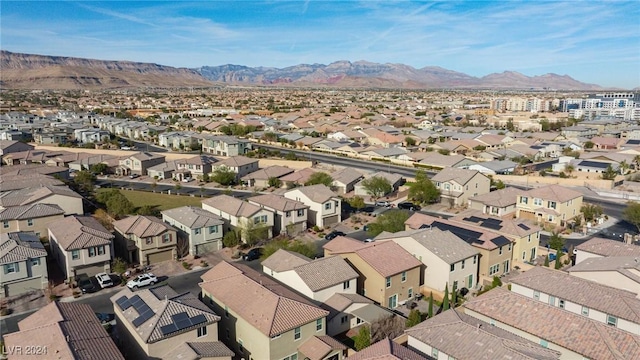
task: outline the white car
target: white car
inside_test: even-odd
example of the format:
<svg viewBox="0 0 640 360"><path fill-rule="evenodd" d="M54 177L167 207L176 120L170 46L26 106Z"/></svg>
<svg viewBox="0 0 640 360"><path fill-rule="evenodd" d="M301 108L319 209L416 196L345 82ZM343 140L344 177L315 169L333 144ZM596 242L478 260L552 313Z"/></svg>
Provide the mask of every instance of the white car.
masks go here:
<svg viewBox="0 0 640 360"><path fill-rule="evenodd" d="M158 280L154 274L150 273L146 273L137 276L129 281L128 283L127 281L127 287L131 289L133 289L150 285L152 285L158 282Z"/></svg>
<svg viewBox="0 0 640 360"><path fill-rule="evenodd" d="M108 273L99 273L95 275L95 276L98 282L103 289L114 285L112 280Z"/></svg>

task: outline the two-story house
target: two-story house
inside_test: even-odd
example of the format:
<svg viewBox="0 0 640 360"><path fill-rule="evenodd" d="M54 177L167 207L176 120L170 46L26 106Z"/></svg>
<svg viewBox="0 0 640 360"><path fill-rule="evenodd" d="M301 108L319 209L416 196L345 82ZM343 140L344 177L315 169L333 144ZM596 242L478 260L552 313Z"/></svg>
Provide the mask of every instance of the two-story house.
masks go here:
<svg viewBox="0 0 640 360"><path fill-rule="evenodd" d="M441 195L441 202L453 206L466 206L468 202L469 198L488 193L490 192L490 179L479 171L459 168L444 168L430 179L440 191Z"/></svg>
<svg viewBox="0 0 640 360"><path fill-rule="evenodd" d="M350 238L339 236L323 246L326 256L337 255L345 259L359 274L357 292L390 309L393 309L413 298L420 290L421 271L422 263L399 245L391 241L364 243Z"/></svg>
<svg viewBox="0 0 640 360"><path fill-rule="evenodd" d="M127 358L136 359L209 359L230 360L235 354L218 340L219 333L218 324L220 317L189 292L180 294L168 285L136 291L126 288L111 296L121 348Z"/></svg>
<svg viewBox="0 0 640 360"><path fill-rule="evenodd" d="M540 224L546 224L563 227L566 226L566 222L579 215L583 200L583 194L575 190L554 184L538 188L534 188L519 195L517 199L516 210L516 217L536 222Z"/></svg>
<svg viewBox="0 0 640 360"><path fill-rule="evenodd" d="M49 224L48 229L48 235L51 246L51 255L61 268L66 279L83 274L90 276L103 272L109 273L111 269L111 261L113 257L113 243L114 235L107 230L94 217L73 215Z"/></svg>
<svg viewBox="0 0 640 360"><path fill-rule="evenodd" d="M274 215L274 224L273 231L274 235L283 234L290 235L294 235L307 229L308 212L309 206L301 202L284 197L284 196L272 194L265 194L248 198L249 202L256 205L271 211Z"/></svg>
<svg viewBox="0 0 640 360"><path fill-rule="evenodd" d="M309 207L308 212L308 221L311 226L317 225L319 228L336 224L342 221L341 214L341 199L329 188L323 184L306 186L295 188L284 193L285 198L296 200L303 203Z"/></svg>
<svg viewBox="0 0 640 360"><path fill-rule="evenodd" d="M172 226L155 217L151 216L136 215L124 218L113 223L116 234L116 240L118 244L119 252L131 263L138 263L142 266L177 259L177 230Z"/></svg>
<svg viewBox="0 0 640 360"><path fill-rule="evenodd" d="M246 359L263 360L271 359L276 360L292 360L304 358L300 350L307 341L313 341L316 336L326 336L326 324L325 319L328 313L306 298L285 287L269 277L246 266L222 261L201 276L202 300L221 316L220 324L221 340L239 356ZM334 353L327 354L323 359L327 359L338 353L337 359L342 359L342 350L336 349Z"/></svg>
<svg viewBox="0 0 640 360"><path fill-rule="evenodd" d="M245 175L241 178L242 183L247 186L252 187L265 188L270 187L269 182L273 179L279 179L294 172L294 169L284 166L274 165L261 169L257 170L249 174Z"/></svg>
<svg viewBox="0 0 640 360"><path fill-rule="evenodd" d="M62 220L64 217L64 211L60 206L51 204L43 204L37 203L32 205L17 206L0 209L0 222L2 222L2 232L8 232L27 231L34 232L39 237L44 237L48 232L48 224Z"/></svg>
<svg viewBox="0 0 640 360"><path fill-rule="evenodd" d="M298 253L280 249L274 253L262 262L263 272L311 299L323 302L336 293L356 293L358 274L344 259L338 256L325 257L312 260Z"/></svg>
<svg viewBox="0 0 640 360"><path fill-rule="evenodd" d="M27 187L20 189L5 191L0 192L0 207L5 208L15 206L21 206L39 203L57 205L65 211L65 215L75 214L80 215L84 215L83 201L83 197L66 186L45 185L43 186Z"/></svg>
<svg viewBox="0 0 640 360"><path fill-rule="evenodd" d="M146 152L139 152L127 157L119 160L119 165L115 172L120 175L128 175L135 174L143 176L147 174L147 169L153 166L161 164L165 162L165 156Z"/></svg>
<svg viewBox="0 0 640 360"><path fill-rule="evenodd" d="M478 281L479 251L449 231L432 228L389 233L384 232L376 237L376 242L385 241L393 241L421 262L422 266L421 283L426 289L443 293L445 287L449 286L449 291L462 288L473 289Z"/></svg>
<svg viewBox="0 0 640 360"><path fill-rule="evenodd" d="M273 235L274 216L273 212L259 206L246 201L241 200L231 196L223 194L206 199L202 201L202 208L215 214L223 219L225 223L225 232L234 230L238 232L244 242L252 235L248 233L254 231L261 232L263 227L266 237L270 239Z"/></svg>
<svg viewBox="0 0 640 360"><path fill-rule="evenodd" d="M218 169L227 169L235 173L236 173L236 182L246 175L259 170L259 160L250 158L243 156L233 156L213 164L212 168L212 172L214 172Z"/></svg>
<svg viewBox="0 0 640 360"><path fill-rule="evenodd" d="M252 147L250 141L232 136L207 136L203 139L202 146L202 152L216 155L233 157L234 156L243 155L250 151Z"/></svg>
<svg viewBox="0 0 640 360"><path fill-rule="evenodd" d="M213 167L218 161L218 159L212 156L206 155L200 155L187 159L180 159L176 160L177 169L176 174L179 176L175 177L180 181L187 177L194 179L202 179L205 174L209 174L213 171Z"/></svg>
<svg viewBox="0 0 640 360"><path fill-rule="evenodd" d="M468 203L468 208L482 211L482 213L501 217L508 214L515 213L517 196L523 192L522 190L512 187L509 187L494 191L469 198Z"/></svg>
<svg viewBox="0 0 640 360"><path fill-rule="evenodd" d="M1 288L0 297L5 297L18 295L26 292L45 289L48 284L48 278L47 263L46 259L47 253L39 237L32 232L2 232L0 235L0 264L2 268L0 283Z"/></svg>
<svg viewBox="0 0 640 360"><path fill-rule="evenodd" d="M334 336L345 333L350 330L365 325L371 326L375 322L384 317L388 317L394 314L392 311L379 305L375 304L373 300L356 293L351 293L337 292L323 302L320 306L330 312L326 319L327 327L327 335Z"/></svg>
<svg viewBox="0 0 640 360"><path fill-rule="evenodd" d="M330 174L333 180L332 185L335 189L338 194L345 194L354 190L355 184L359 182L363 178L363 174L356 169L352 168L345 168ZM301 183L304 184L304 181Z"/></svg>
<svg viewBox="0 0 640 360"><path fill-rule="evenodd" d="M188 253L193 256L219 250L223 247L222 240L223 236L224 220L220 217L204 209L191 206L180 207L162 211L162 220L178 229L178 242L186 241L188 244Z"/></svg>

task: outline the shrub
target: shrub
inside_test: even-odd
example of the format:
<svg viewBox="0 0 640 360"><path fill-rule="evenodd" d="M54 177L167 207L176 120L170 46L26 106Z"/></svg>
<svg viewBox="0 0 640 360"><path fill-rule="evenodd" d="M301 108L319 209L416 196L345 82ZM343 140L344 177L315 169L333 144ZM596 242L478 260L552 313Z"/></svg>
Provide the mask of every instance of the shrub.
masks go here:
<svg viewBox="0 0 640 360"><path fill-rule="evenodd" d="M191 269L191 265L188 262L184 261L183 260L182 265L185 269L189 270Z"/></svg>
<svg viewBox="0 0 640 360"><path fill-rule="evenodd" d="M313 229L314 232L319 232L320 230L320 228L316 225L314 225L312 229Z"/></svg>
<svg viewBox="0 0 640 360"><path fill-rule="evenodd" d="M229 231L224 235L223 240L223 245L226 247L234 247L238 245L239 244L239 240L237 235L235 231Z"/></svg>

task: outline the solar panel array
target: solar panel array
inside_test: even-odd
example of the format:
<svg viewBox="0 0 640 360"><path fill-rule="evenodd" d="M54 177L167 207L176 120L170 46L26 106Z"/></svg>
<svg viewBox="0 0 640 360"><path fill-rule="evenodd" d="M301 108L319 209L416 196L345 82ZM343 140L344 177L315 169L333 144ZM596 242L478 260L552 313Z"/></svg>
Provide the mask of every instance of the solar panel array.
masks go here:
<svg viewBox="0 0 640 360"><path fill-rule="evenodd" d="M518 224L518 228L519 227L525 230L530 230L530 226L529 228L527 225L520 223L522 224Z"/></svg>
<svg viewBox="0 0 640 360"><path fill-rule="evenodd" d="M123 296L116 300L116 303L123 311L127 309L132 306L129 300L126 296Z"/></svg>
<svg viewBox="0 0 640 360"><path fill-rule="evenodd" d="M197 315L193 317L189 317L186 312L182 312L177 314L172 315L172 323L161 327L160 330L163 336L195 326L207 322L206 317L202 314Z"/></svg>
<svg viewBox="0 0 640 360"><path fill-rule="evenodd" d="M469 243L476 242L482 235L482 233L447 224L436 221L432 223L432 226L437 228L443 231L447 231L447 230Z"/></svg>
<svg viewBox="0 0 640 360"><path fill-rule="evenodd" d="M501 222L502 224L502 220L498 219L488 218L487 219L483 219L483 220L480 224L480 226L494 230L500 230L502 227Z"/></svg>
<svg viewBox="0 0 640 360"><path fill-rule="evenodd" d="M129 301L136 310L139 316L131 322L136 327L138 327L147 321L156 314L144 301L140 296L136 295L129 299Z"/></svg>
<svg viewBox="0 0 640 360"><path fill-rule="evenodd" d="M468 222L478 223L484 219L475 216L471 216L469 217L463 218L464 221L470 221Z"/></svg>

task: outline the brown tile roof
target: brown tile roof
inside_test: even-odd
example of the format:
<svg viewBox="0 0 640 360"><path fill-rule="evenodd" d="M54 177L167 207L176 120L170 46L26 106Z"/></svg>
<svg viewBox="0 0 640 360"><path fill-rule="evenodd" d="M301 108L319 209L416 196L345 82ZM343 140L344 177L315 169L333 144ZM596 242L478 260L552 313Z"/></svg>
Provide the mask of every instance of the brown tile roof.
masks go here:
<svg viewBox="0 0 640 360"><path fill-rule="evenodd" d="M3 191L17 190L25 188L31 188L49 185L56 186L64 186L64 182L47 175L37 174L37 173L31 175L27 177L19 175L4 175L0 177L0 191L5 192Z"/></svg>
<svg viewBox="0 0 640 360"><path fill-rule="evenodd" d="M376 241L406 238L411 238L425 248L448 264L453 264L457 262L473 256L480 252L472 246L449 231L444 231L437 228L423 229L404 231L393 233L381 233L376 239ZM406 240L397 240L399 242Z"/></svg>
<svg viewBox="0 0 640 360"><path fill-rule="evenodd" d="M544 293L582 305L592 309L640 324L640 299L636 298L636 294L632 292L621 290L578 277L569 275L568 273L537 266L511 279L511 282Z"/></svg>
<svg viewBox="0 0 640 360"><path fill-rule="evenodd" d="M342 351L348 349L345 345L340 342L329 336L313 336L301 345L298 349L304 356L310 360L322 360L333 351L338 350Z"/></svg>
<svg viewBox="0 0 640 360"><path fill-rule="evenodd" d="M310 207L301 202L291 199L285 197L280 195L270 194L265 194L248 198L248 201L269 208L277 210L282 212L299 210L300 209L307 209Z"/></svg>
<svg viewBox="0 0 640 360"><path fill-rule="evenodd" d="M234 168L258 162L258 160L239 155L240 156L235 156L222 160L215 164L216 167L224 165L225 166Z"/></svg>
<svg viewBox="0 0 640 360"><path fill-rule="evenodd" d="M470 300L465 303L465 308L488 317L508 326L526 332L549 342L570 350L588 358L605 360L612 359L640 359L640 336L607 325L527 297L519 295L506 289L499 287Z"/></svg>
<svg viewBox="0 0 640 360"><path fill-rule="evenodd" d="M133 154L129 157L142 161L145 161L155 159L165 158L165 156L157 154L145 152L140 152Z"/></svg>
<svg viewBox="0 0 640 360"><path fill-rule="evenodd" d="M244 217L248 218L262 209L258 206L231 196L222 194L203 200L202 203L203 204L227 214L237 217Z"/></svg>
<svg viewBox="0 0 640 360"><path fill-rule="evenodd" d="M35 258L46 257L47 253L39 237L32 232L12 232L10 233L4 233L0 234L0 264L5 264L26 261Z"/></svg>
<svg viewBox="0 0 640 360"><path fill-rule="evenodd" d="M575 249L603 256L640 256L640 246L632 244L626 244L621 242L613 241L609 239L595 237L575 247Z"/></svg>
<svg viewBox="0 0 640 360"><path fill-rule="evenodd" d="M222 306L226 306L232 310L266 336L273 337L326 316L328 312L318 307L304 297L288 289L267 276L245 266L231 264L223 261L201 276L203 281L200 285L202 289L212 295Z"/></svg>
<svg viewBox="0 0 640 360"><path fill-rule="evenodd" d="M305 186L296 188L291 190L287 194L293 191L299 191L307 197L312 201L316 203L324 203L333 198L336 198L337 196L330 188L323 184L315 184L317 185Z"/></svg>
<svg viewBox="0 0 640 360"><path fill-rule="evenodd" d="M295 252L289 251L282 249L278 249L277 251L260 263L264 267L266 267L276 272L280 272L294 269L297 266L309 263L312 260L305 256Z"/></svg>
<svg viewBox="0 0 640 360"><path fill-rule="evenodd" d="M342 293L336 293L327 299L321 306L323 308L329 311L331 313L327 316L327 320L330 320L345 310L350 306L355 303L362 304L373 304L373 301L363 296L358 294Z"/></svg>
<svg viewBox="0 0 640 360"><path fill-rule="evenodd" d="M232 357L236 354L219 341L215 342L184 342L179 345L169 352L163 355L163 359L197 360L205 358L227 358Z"/></svg>
<svg viewBox="0 0 640 360"><path fill-rule="evenodd" d="M399 245L391 241L377 242L368 243L368 246L355 251L356 254L382 276L386 277L398 274L404 271L419 267L423 264Z"/></svg>
<svg viewBox="0 0 640 360"><path fill-rule="evenodd" d="M340 284L358 277L358 273L342 258L338 256L331 256L316 259L305 264L299 265L293 269L308 287L313 291L318 291L336 285Z"/></svg>
<svg viewBox="0 0 640 360"><path fill-rule="evenodd" d="M191 206L185 206L166 210L160 212L164 215L171 218L189 228L193 229L224 224L224 220L218 216L202 208Z"/></svg>
<svg viewBox="0 0 640 360"><path fill-rule="evenodd" d="M335 172L331 174L331 176L335 182L345 184L349 184L354 182L362 178L363 178L363 174L357 170L352 168L345 168Z"/></svg>
<svg viewBox="0 0 640 360"><path fill-rule="evenodd" d="M18 323L20 331L4 335L5 346L24 346L29 343L46 348L46 354L42 358L90 360L119 360L124 358L110 337L97 318L92 308L88 304L57 302L52 302ZM38 357L24 353L21 355L17 354L8 358L12 359L32 359Z"/></svg>
<svg viewBox="0 0 640 360"><path fill-rule="evenodd" d="M450 221L470 226L479 230L486 229L481 225L488 219L492 219L495 225L490 229L498 233L518 238L533 234L541 230L541 228L523 219L515 219L507 216L503 217L499 217L488 214L483 214L482 211L473 209L468 209L449 219Z"/></svg>
<svg viewBox="0 0 640 360"><path fill-rule="evenodd" d="M300 184L304 184L309 178L312 174L319 171L319 170L314 169L310 168L305 168L300 170L299 170L284 176L279 179L284 182L289 182L289 181Z"/></svg>
<svg viewBox="0 0 640 360"><path fill-rule="evenodd" d="M0 175L5 176L7 175L12 176L22 176L27 178L35 174L44 175L53 175L61 173L68 174L70 170L66 167L56 166L50 166L42 164L31 164L27 165L0 166Z"/></svg>
<svg viewBox="0 0 640 360"><path fill-rule="evenodd" d="M44 185L46 186L42 186L31 188L25 188L18 190L0 192L0 206L5 207L25 205L31 204L35 202L44 202L46 198L54 195L58 195L82 199L82 196L65 186Z"/></svg>
<svg viewBox="0 0 640 360"><path fill-rule="evenodd" d="M520 189L509 187L484 194L478 195L474 197L470 198L470 200L482 203L486 205L498 207L505 207L516 204L517 196L524 192Z"/></svg>
<svg viewBox="0 0 640 360"><path fill-rule="evenodd" d="M50 223L48 226L49 231L53 234L60 247L68 251L102 245L109 245L114 237L111 233L94 218L90 216L83 216L73 215L56 222Z"/></svg>
<svg viewBox="0 0 640 360"><path fill-rule="evenodd" d="M293 173L294 171L293 169L283 166L273 165L253 172L246 175L241 178L243 180L268 180L274 177L277 178Z"/></svg>
<svg viewBox="0 0 640 360"><path fill-rule="evenodd" d="M346 358L348 360L422 360L428 360L428 358L417 353L410 349L392 341L391 339L385 338L354 354Z"/></svg>
<svg viewBox="0 0 640 360"><path fill-rule="evenodd" d="M38 203L22 206L15 206L3 209L0 210L0 221L9 220L23 220L33 218L39 218L65 214L64 210L57 205L53 204L45 204Z"/></svg>
<svg viewBox="0 0 640 360"><path fill-rule="evenodd" d="M546 186L532 189L522 195L525 196L560 202L565 202L576 198L583 197L583 194L579 192L569 188L554 184Z"/></svg>
<svg viewBox="0 0 640 360"><path fill-rule="evenodd" d="M328 250L331 254L350 253L354 252L357 250L368 246L368 244L358 240L349 237L343 236L338 236L324 245L323 244L323 249Z"/></svg>
<svg viewBox="0 0 640 360"><path fill-rule="evenodd" d="M176 230L172 226L153 216L135 215L114 222L113 224L116 229L124 234L133 234L140 238L144 238L157 236L167 231Z"/></svg>
<svg viewBox="0 0 640 360"><path fill-rule="evenodd" d="M448 310L404 331L408 336L437 349L441 352L459 360L494 359L529 360L551 360L560 358L560 352L544 348L539 345L486 322L476 319L458 310Z"/></svg>
<svg viewBox="0 0 640 360"><path fill-rule="evenodd" d="M459 168L454 168L448 167L443 169L433 176L431 180L434 182L443 182L454 181L461 185L464 185L468 182L475 176L480 173L476 170L471 170Z"/></svg>

